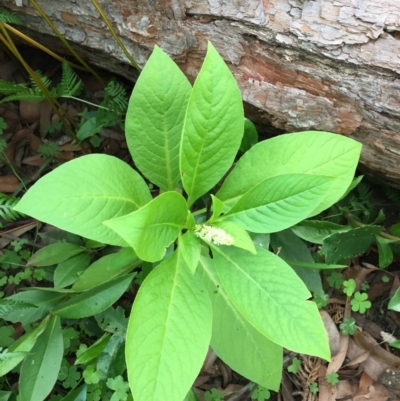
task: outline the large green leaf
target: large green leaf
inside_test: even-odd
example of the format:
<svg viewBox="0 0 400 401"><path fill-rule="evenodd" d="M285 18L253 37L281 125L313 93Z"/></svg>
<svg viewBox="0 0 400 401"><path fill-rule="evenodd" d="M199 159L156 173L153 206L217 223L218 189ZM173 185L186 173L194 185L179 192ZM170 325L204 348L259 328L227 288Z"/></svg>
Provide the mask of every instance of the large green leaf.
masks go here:
<svg viewBox="0 0 400 401"><path fill-rule="evenodd" d="M209 298L199 277L191 273L178 249L174 254L156 267L147 277L140 288L133 306L126 337L126 357L129 381L133 395L134 401L157 401L161 400L180 401L184 399L199 372L208 349L211 332L212 311Z"/></svg>
<svg viewBox="0 0 400 401"><path fill-rule="evenodd" d="M142 71L131 95L126 117L126 136L128 147L138 169L152 182L165 191L174 190L180 178L179 167L179 146L185 113L191 90L191 85L185 76L177 66L159 47L155 46L153 52Z"/></svg>
<svg viewBox="0 0 400 401"><path fill-rule="evenodd" d="M293 225L306 218L325 197L327 192L331 189L334 182L332 177L305 174L284 174L286 175L276 176L265 179L245 193L226 214L219 219L221 222L226 220L235 222L241 225L249 231L257 233L270 233L280 231Z"/></svg>
<svg viewBox="0 0 400 401"><path fill-rule="evenodd" d="M77 319L92 316L104 311L120 298L127 289L134 275L134 274L123 276L115 279L77 295L73 296L67 301L61 304L53 310L53 313L64 318Z"/></svg>
<svg viewBox="0 0 400 401"><path fill-rule="evenodd" d="M165 254L167 247L177 238L179 233L184 226L187 218L188 208L186 201L180 194L174 191L170 191L160 195L139 210L124 216L103 222L109 227L117 233L133 248L140 259L150 262L155 262L161 260Z"/></svg>
<svg viewBox="0 0 400 401"><path fill-rule="evenodd" d="M255 255L241 249L230 246L217 246L211 245L216 268L224 288L232 302L245 318L259 331L272 341L295 352L303 353L329 359L330 355L326 332L315 303L307 300L311 295L307 288L291 267L276 255L262 248L257 248L257 254Z"/></svg>
<svg viewBox="0 0 400 401"><path fill-rule="evenodd" d="M234 78L226 65L213 46L209 42L207 54L200 72L194 85L188 104L182 136L180 155L180 170L184 188L188 195L188 201L189 205L213 187L230 167L239 148L243 134L243 110L241 94Z"/></svg>
<svg viewBox="0 0 400 401"><path fill-rule="evenodd" d="M19 387L21 399L25 401L43 401L52 390L57 379L61 365L64 350L60 319L58 316L53 316L47 325L45 330L38 339L34 352L27 356L23 362L21 368L19 383Z"/></svg>
<svg viewBox="0 0 400 401"><path fill-rule="evenodd" d="M361 144L349 138L325 132L309 131L295 134L286 134L257 143L241 158L216 195L221 200L231 205L252 188L267 178L287 174L308 174L329 176L335 178L335 182L325 196L313 210L309 216L315 215L326 209L339 199L346 191L352 181L357 164L361 149Z"/></svg>
<svg viewBox="0 0 400 401"><path fill-rule="evenodd" d="M233 369L250 380L275 391L279 389L282 373L282 361L283 351L282 347L270 341L252 326L247 321L233 304L223 287L214 266L213 260L207 257L201 257L198 271L208 291L213 307L213 329L211 341L211 345L217 355Z"/></svg>
<svg viewBox="0 0 400 401"><path fill-rule="evenodd" d="M148 188L142 177L127 164L113 156L96 154L92 154L75 159L62 165L42 178L30 188L16 206L15 210L62 229L102 243L120 246L126 246L126 242L115 233L102 223L107 220L128 214L142 207L152 199Z"/></svg>

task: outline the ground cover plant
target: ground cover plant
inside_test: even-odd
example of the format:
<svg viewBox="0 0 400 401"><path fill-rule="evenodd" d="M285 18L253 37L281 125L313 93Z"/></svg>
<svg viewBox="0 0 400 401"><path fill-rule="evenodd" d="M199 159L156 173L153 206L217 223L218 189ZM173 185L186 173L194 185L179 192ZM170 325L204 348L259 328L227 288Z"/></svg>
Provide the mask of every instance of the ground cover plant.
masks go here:
<svg viewBox="0 0 400 401"><path fill-rule="evenodd" d="M220 358L242 375L268 389L277 390L281 381L283 348L328 359L330 355L326 334L316 304L308 298L319 288L316 269L300 280L299 270L322 266L297 260L298 275L284 259L290 261L290 255L277 255L269 250L270 242L273 249L288 238L288 228L325 210L342 197L351 184L361 148L360 144L348 138L324 132L307 132L283 135L254 145L233 165L239 149L243 150L244 117L240 92L229 70L210 43L207 55L193 88L175 64L156 46L132 93L126 118L126 138L135 165L145 178L125 163L115 157L97 154L83 156L59 167L32 186L14 209L86 239L76 243L55 243L38 251L28 262L29 266L56 266L53 290L35 289L7 298L15 319L21 319L21 310L27 309L30 318L23 321L27 325L38 319L43 321L14 346L1 374L14 368L22 359L19 388L23 399L42 400L51 392L63 361L63 339L60 320L74 321L103 313L127 291L134 277L133 269L142 264L141 285L132 308L127 329L101 339L80 362L88 363L113 341L118 361L126 337L125 354L128 380L135 401L164 399L180 401L184 399L200 369L210 344ZM125 365L118 362L110 388L125 394L122 377ZM114 251L92 262L92 250L105 245L114 246ZM95 366L89 365L85 371L90 380L99 380ZM26 355L37 339L41 351ZM153 198L148 181L160 189ZM34 373L26 369L33 364L38 367ZM36 306L34 320L29 305Z"/></svg>

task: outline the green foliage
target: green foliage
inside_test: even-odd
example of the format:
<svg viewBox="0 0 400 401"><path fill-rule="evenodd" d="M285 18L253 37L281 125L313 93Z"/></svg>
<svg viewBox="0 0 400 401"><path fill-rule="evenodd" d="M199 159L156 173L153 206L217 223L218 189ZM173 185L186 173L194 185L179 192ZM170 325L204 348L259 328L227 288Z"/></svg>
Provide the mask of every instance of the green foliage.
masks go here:
<svg viewBox="0 0 400 401"><path fill-rule="evenodd" d="M30 77L30 85L23 83L16 83L0 79L0 93L6 95L0 102L1 103L19 100L25 100L33 102L39 102L46 99L44 94L41 89L34 80ZM65 60L63 60L62 67L62 73L61 82L57 88L53 88L49 90L50 96L54 98L76 96L81 92L82 83ZM51 87L51 82L49 78L44 75L41 71L36 71L36 73L43 84L47 88Z"/></svg>
<svg viewBox="0 0 400 401"><path fill-rule="evenodd" d="M340 324L340 328L341 332L345 335L353 335L357 330L357 328L355 320L352 318L344 318L343 323Z"/></svg>
<svg viewBox="0 0 400 401"><path fill-rule="evenodd" d="M299 372L301 368L301 360L296 357L292 359L292 363L288 366L288 371L295 374Z"/></svg>
<svg viewBox="0 0 400 401"><path fill-rule="evenodd" d="M254 400L260 401L264 401L269 399L271 395L269 390L267 388L257 385L256 385L251 395L251 399Z"/></svg>
<svg viewBox="0 0 400 401"><path fill-rule="evenodd" d="M9 196L3 193L0 193L0 219L2 219L6 221L10 221L15 220L24 216L23 214L14 210L14 208L17 204L19 201L19 199L12 197Z"/></svg>
<svg viewBox="0 0 400 401"><path fill-rule="evenodd" d="M355 290L356 286L355 280L353 279L348 279L350 280L345 280L343 283L343 287L344 287L343 291L348 297L352 296Z"/></svg>
<svg viewBox="0 0 400 401"><path fill-rule="evenodd" d="M58 158L60 154L60 150L58 145L52 142L50 142L40 145L37 151L40 157L44 158L45 159L49 159Z"/></svg>
<svg viewBox="0 0 400 401"><path fill-rule="evenodd" d="M317 382L312 382L314 383L310 383L309 388L310 392L314 394L318 393L319 391L319 387Z"/></svg>
<svg viewBox="0 0 400 401"><path fill-rule="evenodd" d="M7 125L2 117L0 117L0 159L3 158L2 154L4 151L7 145L6 141L5 139L1 137L7 127Z"/></svg>
<svg viewBox="0 0 400 401"><path fill-rule="evenodd" d="M339 377L338 373L334 372L332 372L328 374L327 373L326 378L327 382L332 385L336 385L339 381Z"/></svg>
<svg viewBox="0 0 400 401"><path fill-rule="evenodd" d="M31 187L14 209L82 237L85 241L53 243L37 252L27 263L46 270L54 288L33 289L11 296L11 300L31 303L36 307L6 315L9 321L21 321L26 326L42 319L48 323L36 337L29 337L29 348L39 335L50 339L49 322L78 324L88 337L95 335L98 340L85 342L78 355L78 369L87 385L87 400L125 399L128 379L134 401L182 400L186 397L211 345L219 357L242 375L266 388L278 391L282 370L282 347L329 359L329 346L316 304L310 300L310 287L317 296L323 294L314 263L305 243L299 240L291 247L293 231L279 232L316 215L339 200L351 184L362 145L350 139L325 132L307 132L283 135L251 146L230 171L242 144L244 119L241 95L233 76L213 46L209 43L207 55L193 88L172 61L157 46L145 68L130 99L127 115L127 142L135 164L142 174L160 188L160 193L153 199L146 181L127 164L111 156L92 154L67 162L45 176ZM142 269L141 285L134 300L127 327L124 311L113 306L129 288L135 274L131 271L140 265ZM93 116L92 133L102 125L101 116ZM115 86L109 90L109 95L123 98L123 92ZM270 241L273 249L281 248L282 258L270 251ZM123 101L115 101L115 110L123 110ZM46 347L41 353L43 363L49 352ZM54 379L40 393L41 400Z"/></svg>
<svg viewBox="0 0 400 401"><path fill-rule="evenodd" d="M0 9L0 23L14 24L19 25L24 25L24 22L17 16L13 13L3 9Z"/></svg>
<svg viewBox="0 0 400 401"><path fill-rule="evenodd" d="M213 388L210 390L205 392L204 396L207 401L222 401L224 397L224 394L218 391L217 389Z"/></svg>
<svg viewBox="0 0 400 401"><path fill-rule="evenodd" d="M342 274L337 272L333 272L328 276L327 280L330 286L334 288L338 289L342 286L344 281L343 278Z"/></svg>
<svg viewBox="0 0 400 401"><path fill-rule="evenodd" d="M362 314L365 313L366 310L370 308L372 304L371 303L368 299L368 295L369 294L365 293L355 292L354 297L351 301L351 308L354 312L358 312Z"/></svg>

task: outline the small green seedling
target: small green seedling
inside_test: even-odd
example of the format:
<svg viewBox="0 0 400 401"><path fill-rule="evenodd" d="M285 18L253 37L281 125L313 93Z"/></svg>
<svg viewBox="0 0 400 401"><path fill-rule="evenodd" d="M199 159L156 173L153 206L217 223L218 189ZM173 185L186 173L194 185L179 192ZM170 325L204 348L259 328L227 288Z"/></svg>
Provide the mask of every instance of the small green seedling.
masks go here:
<svg viewBox="0 0 400 401"><path fill-rule="evenodd" d="M343 283L343 287L344 287L343 291L348 297L352 296L355 290L356 284L354 279L348 279L350 280L345 280Z"/></svg>
<svg viewBox="0 0 400 401"><path fill-rule="evenodd" d="M319 310L320 309L324 307L328 305L327 304L329 299L329 295L325 293L321 296L314 296L314 298L313 299L316 304Z"/></svg>
<svg viewBox="0 0 400 401"><path fill-rule="evenodd" d="M319 392L319 387L317 382L314 382L309 385L309 389L311 393L315 394Z"/></svg>
<svg viewBox="0 0 400 401"><path fill-rule="evenodd" d="M366 310L370 308L372 304L371 303L368 299L368 295L369 294L365 293L355 292L354 297L351 301L351 307L352 311L361 313L361 314L365 313Z"/></svg>
<svg viewBox="0 0 400 401"><path fill-rule="evenodd" d="M383 275L381 278L381 279L383 283L387 283L391 280L390 279L387 275Z"/></svg>
<svg viewBox="0 0 400 401"><path fill-rule="evenodd" d="M344 319L343 323L340 324L340 328L341 332L345 335L353 335L357 330L357 328L355 320L352 318L344 318Z"/></svg>
<svg viewBox="0 0 400 401"><path fill-rule="evenodd" d="M370 287L371 286L367 283L362 283L361 286L361 290L367 292Z"/></svg>
<svg viewBox="0 0 400 401"><path fill-rule="evenodd" d="M213 388L210 390L205 392L204 396L207 401L222 401L224 397L224 394L220 392L215 388Z"/></svg>
<svg viewBox="0 0 400 401"><path fill-rule="evenodd" d="M301 368L301 360L296 357L292 359L292 361L291 365L288 366L288 371L295 374L299 372Z"/></svg>
<svg viewBox="0 0 400 401"><path fill-rule="evenodd" d="M342 285L344 280L342 274L334 271L329 275L327 279L330 286L336 289L340 289L340 288Z"/></svg>
<svg viewBox="0 0 400 401"><path fill-rule="evenodd" d="M260 401L264 401L269 399L271 395L269 390L266 388L262 386L256 385L254 385L253 388L254 389L251 395L251 399L254 400Z"/></svg>
<svg viewBox="0 0 400 401"><path fill-rule="evenodd" d="M327 373L326 378L327 382L332 385L332 386L337 384L339 381L339 377L338 373L334 372L332 372L328 374Z"/></svg>

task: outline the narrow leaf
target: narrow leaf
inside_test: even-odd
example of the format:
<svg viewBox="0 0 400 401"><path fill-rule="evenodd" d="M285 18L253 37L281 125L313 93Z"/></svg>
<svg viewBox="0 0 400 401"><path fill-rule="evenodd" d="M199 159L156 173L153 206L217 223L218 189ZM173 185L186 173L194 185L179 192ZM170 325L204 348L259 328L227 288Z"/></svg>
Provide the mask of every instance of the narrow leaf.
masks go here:
<svg viewBox="0 0 400 401"><path fill-rule="evenodd" d="M132 93L126 117L126 136L128 147L138 169L153 183L165 191L174 190L180 178L179 169L179 146L185 113L191 90L191 85L183 73L177 66L159 47L155 45L153 52L141 73Z"/></svg>
<svg viewBox="0 0 400 401"><path fill-rule="evenodd" d="M78 278L79 274L86 269L89 265L91 257L90 253L83 253L76 255L63 262L59 263L54 272L54 288L63 288L68 286L74 283Z"/></svg>
<svg viewBox="0 0 400 401"><path fill-rule="evenodd" d="M223 287L211 258L201 256L198 273L202 278L207 289L213 306L213 332L211 340L211 346L218 356L233 369L248 379L277 392L281 383L283 348L272 342L255 329L241 314L232 302Z"/></svg>
<svg viewBox="0 0 400 401"><path fill-rule="evenodd" d="M134 275L130 274L113 280L91 289L73 297L67 301L61 304L53 310L53 313L64 318L77 319L95 315L105 310L120 298L129 286Z"/></svg>
<svg viewBox="0 0 400 401"><path fill-rule="evenodd" d="M21 362L25 358L26 354L30 352L36 343L37 339L44 330L48 322L48 319L44 319L39 325L34 328L29 332L25 334L16 341L9 347L8 351L15 354L20 355L13 358L4 360L0 362L0 377L4 376Z"/></svg>
<svg viewBox="0 0 400 401"><path fill-rule="evenodd" d="M184 188L189 197L188 201L189 205L212 188L230 167L239 148L243 132L243 110L241 94L234 78L226 65L213 46L209 42L207 54L199 74L196 80L190 97L185 119L180 150L180 170Z"/></svg>
<svg viewBox="0 0 400 401"><path fill-rule="evenodd" d="M179 248L183 258L186 263L193 274L195 272L199 261L201 249L201 244L199 239L195 235L193 231L189 230L181 236L179 240Z"/></svg>
<svg viewBox="0 0 400 401"><path fill-rule="evenodd" d="M25 401L43 401L52 390L56 382L61 365L64 350L63 345L63 340L60 322L60 318L53 315L46 328L39 338L35 348L35 352L27 356L22 364L19 383L19 387L21 399Z"/></svg>
<svg viewBox="0 0 400 401"><path fill-rule="evenodd" d="M286 261L291 266L307 287L315 295L322 297L324 293L321 280L320 273L316 268L306 268L302 266L302 264L296 262L306 262L311 265L314 261L309 249L307 245L289 229L285 230L271 235L271 245L275 253L279 253L279 257Z"/></svg>
<svg viewBox="0 0 400 401"><path fill-rule="evenodd" d="M76 255L85 251L85 249L81 247L74 244L68 243L55 243L38 250L29 260L27 264L29 266L48 266L60 263Z"/></svg>
<svg viewBox="0 0 400 401"><path fill-rule="evenodd" d="M139 210L124 216L103 222L109 227L117 233L133 248L140 259L150 262L155 262L161 260L165 254L167 247L177 238L179 233L184 226L187 218L188 208L186 201L178 192L170 191L160 195Z"/></svg>
<svg viewBox="0 0 400 401"><path fill-rule="evenodd" d="M307 300L311 295L304 284L292 269L292 268L276 255L262 248L257 248L257 254L255 255L235 247L219 246L212 245L212 249L216 268L222 283L232 302L241 313L255 328L272 341L293 351L312 355L327 359L331 357L326 332L315 303Z"/></svg>
<svg viewBox="0 0 400 401"><path fill-rule="evenodd" d="M128 327L126 349L126 357L128 372L128 378L135 401L157 401L165 399L171 401L179 401L183 400L198 374L207 352L211 333L212 312L209 298L200 279L191 273L183 260L182 256L177 250L173 255L157 266L148 276L141 286L134 303Z"/></svg>
<svg viewBox="0 0 400 401"><path fill-rule="evenodd" d="M141 262L137 257L132 248L127 247L114 254L110 254L103 257L92 263L79 277L72 287L73 290L79 292L88 290L128 273L135 268L139 266Z"/></svg>
<svg viewBox="0 0 400 401"><path fill-rule="evenodd" d="M62 165L42 178L29 189L14 209L19 212L27 214L39 220L84 237L110 245L126 246L126 242L121 239L117 234L104 225L103 221L125 215L139 209L152 199L149 190L143 179L127 164L112 156L97 154L92 154L75 159Z"/></svg>

